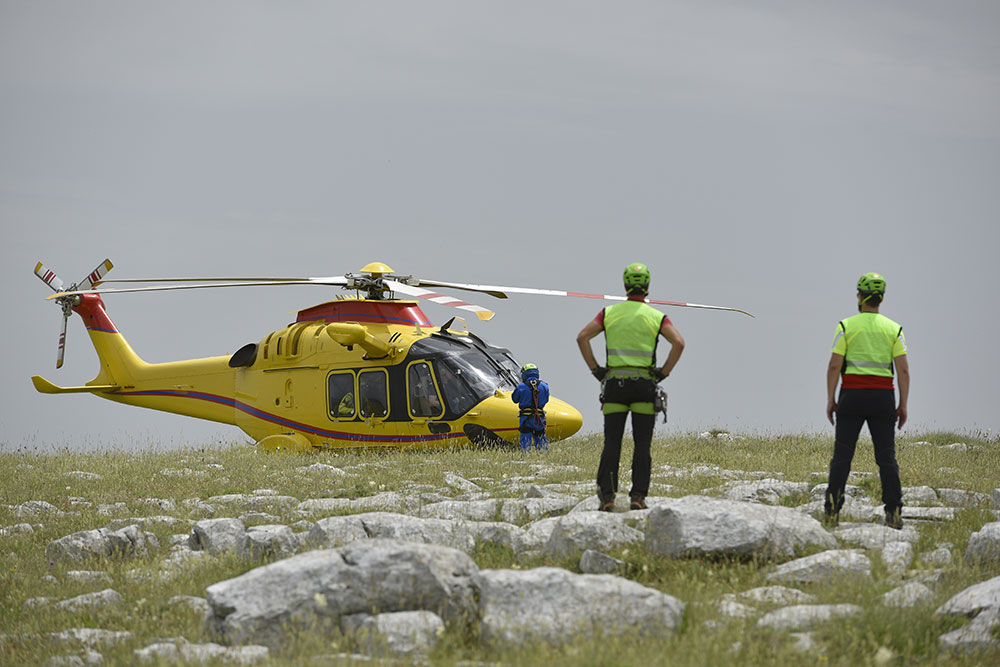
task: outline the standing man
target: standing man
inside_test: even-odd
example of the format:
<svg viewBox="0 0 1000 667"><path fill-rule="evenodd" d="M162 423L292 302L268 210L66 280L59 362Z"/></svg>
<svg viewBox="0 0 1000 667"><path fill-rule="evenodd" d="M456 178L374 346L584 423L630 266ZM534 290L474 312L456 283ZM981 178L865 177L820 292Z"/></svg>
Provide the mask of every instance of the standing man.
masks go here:
<svg viewBox="0 0 1000 667"><path fill-rule="evenodd" d="M520 443L522 454L526 454L533 444L537 451L548 451L548 442L546 434L546 421L544 407L548 402L550 394L549 386L545 381L540 379L540 375L537 365L528 363L522 366L520 374L521 381L513 391L511 397L512 401L519 404L519 421Z"/></svg>
<svg viewBox="0 0 1000 667"><path fill-rule="evenodd" d="M858 314L839 322L827 372L827 417L835 427L835 444L829 474L824 508L826 523L836 524L843 504L845 487L861 427L867 421L881 480L886 526L902 529L902 496L898 465L895 456L894 423L901 429L907 419L907 404L910 382L906 345L901 325L878 313L886 288L886 280L877 273L866 273L857 282ZM893 386L894 368L898 376L899 402L897 408ZM834 398L838 380L842 378L839 404Z"/></svg>
<svg viewBox="0 0 1000 667"><path fill-rule="evenodd" d="M576 339L582 355L593 375L601 382L604 420L604 444L597 475L601 511L613 511L615 494L617 490L621 447L627 415L631 411L634 444L630 509L646 509L645 499L648 492L651 466L650 448L655 418L656 384L668 377L683 352L685 342L667 316L645 303L650 281L650 270L640 262L626 266L623 277L627 300L605 308L581 330ZM604 331L607 355L606 366L598 365L589 341ZM656 366L656 347L660 334L672 345L662 369Z"/></svg>

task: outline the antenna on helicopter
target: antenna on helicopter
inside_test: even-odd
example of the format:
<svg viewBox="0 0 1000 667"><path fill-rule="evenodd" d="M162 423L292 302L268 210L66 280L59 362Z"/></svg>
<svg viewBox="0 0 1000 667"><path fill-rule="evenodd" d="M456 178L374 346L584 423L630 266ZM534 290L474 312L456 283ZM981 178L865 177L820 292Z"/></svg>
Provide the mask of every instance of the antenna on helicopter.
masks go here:
<svg viewBox="0 0 1000 667"><path fill-rule="evenodd" d="M59 338L56 368L61 368L64 361L68 318L72 313L72 308L80 302L79 295L62 293L76 292L81 289L92 289L101 283L103 278L114 266L109 259L105 259L98 267L83 279L63 290L64 282L51 270L44 266L41 262L37 263L34 272L40 279L56 292L54 296L57 304L61 307L63 315L61 330Z"/></svg>

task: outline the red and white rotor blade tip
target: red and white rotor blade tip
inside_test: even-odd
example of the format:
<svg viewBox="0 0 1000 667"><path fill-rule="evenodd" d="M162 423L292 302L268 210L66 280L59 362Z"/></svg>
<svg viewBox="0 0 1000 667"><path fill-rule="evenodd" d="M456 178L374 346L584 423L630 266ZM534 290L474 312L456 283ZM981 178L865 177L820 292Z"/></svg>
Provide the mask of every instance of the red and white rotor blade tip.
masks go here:
<svg viewBox="0 0 1000 667"><path fill-rule="evenodd" d="M436 286L482 292L501 298L506 298L506 293L585 298L614 301L625 301L627 297L619 295L614 295L583 293L558 290L488 285L482 285L426 280L420 279L420 286ZM751 313L737 308L653 299L646 299L647 303L683 307L732 311L741 313L754 317Z"/></svg>
<svg viewBox="0 0 1000 667"><path fill-rule="evenodd" d="M38 262L34 270L35 275L44 282L52 289L56 292L62 291L64 284L62 280L52 271L46 267L40 262Z"/></svg>
<svg viewBox="0 0 1000 667"><path fill-rule="evenodd" d="M61 332L59 337L56 367L58 369L62 367L64 361L67 330L68 316L64 313L62 320L62 325Z"/></svg>
<svg viewBox="0 0 1000 667"><path fill-rule="evenodd" d="M76 284L78 289L91 289L102 283L103 277L114 267L109 259L105 259L100 265L85 278Z"/></svg>
<svg viewBox="0 0 1000 667"><path fill-rule="evenodd" d="M480 320L489 320L494 316L494 312L480 306L443 294L405 284L395 280L385 279L384 283L393 291L424 299L435 303L475 313Z"/></svg>

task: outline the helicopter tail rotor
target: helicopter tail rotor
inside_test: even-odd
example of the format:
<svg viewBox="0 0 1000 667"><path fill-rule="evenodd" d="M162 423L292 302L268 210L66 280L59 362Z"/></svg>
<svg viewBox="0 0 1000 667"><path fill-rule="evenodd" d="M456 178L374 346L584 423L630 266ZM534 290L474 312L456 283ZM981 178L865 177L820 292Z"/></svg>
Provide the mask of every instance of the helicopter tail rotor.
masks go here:
<svg viewBox="0 0 1000 667"><path fill-rule="evenodd" d="M83 279L69 286L64 290L65 283L52 271L39 262L35 266L34 273L56 293L49 298L54 299L61 308L63 315L60 336L59 334L56 368L62 368L64 361L68 320L73 311L73 307L79 303L79 296L65 293L80 290L93 289L100 285L104 276L114 267L110 260L106 259Z"/></svg>

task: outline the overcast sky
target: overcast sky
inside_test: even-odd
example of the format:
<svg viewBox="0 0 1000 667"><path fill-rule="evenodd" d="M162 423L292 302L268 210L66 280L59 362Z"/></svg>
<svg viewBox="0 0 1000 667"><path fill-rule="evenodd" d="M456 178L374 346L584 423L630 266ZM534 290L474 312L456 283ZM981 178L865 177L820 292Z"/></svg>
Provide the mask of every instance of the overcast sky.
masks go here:
<svg viewBox="0 0 1000 667"><path fill-rule="evenodd" d="M245 439L236 428L123 406L85 395L37 395L28 378L38 373L62 385L82 384L96 375L98 362L79 317L70 322L66 366L54 370L60 313L31 271L39 259L72 283L109 256L116 277L218 275L338 275L380 260L401 273L440 280L618 293L624 265L637 260L650 265L655 298L742 307L758 316L672 308L667 311L689 346L666 386L670 396L670 433L722 428L754 433L831 433L825 418L825 371L836 322L855 313L854 284L861 273L877 270L889 281L883 312L905 326L913 379L908 433L944 429L970 433L1000 430L997 402L1000 174L1000 3L988 1L700 2L104 2L0 1L0 255L7 294L3 320L0 448L142 448ZM271 288L106 296L109 314L140 357L155 362L230 353L294 319L294 311L336 296L324 288ZM580 408L587 432L601 430L597 387L576 350L575 335L601 306L593 301L524 296L501 302L485 295L473 300L498 312L493 322L469 321L475 332L539 366L553 393ZM457 312L427 304L429 319L441 324Z"/></svg>

